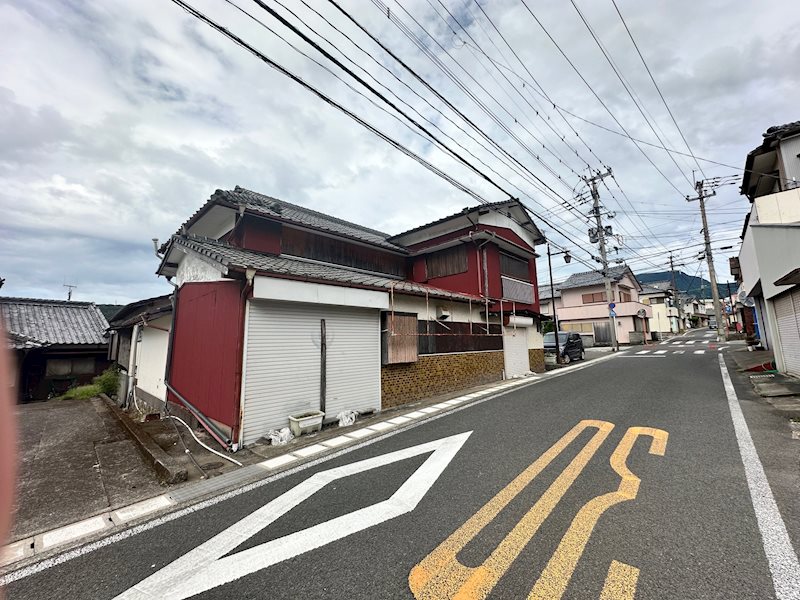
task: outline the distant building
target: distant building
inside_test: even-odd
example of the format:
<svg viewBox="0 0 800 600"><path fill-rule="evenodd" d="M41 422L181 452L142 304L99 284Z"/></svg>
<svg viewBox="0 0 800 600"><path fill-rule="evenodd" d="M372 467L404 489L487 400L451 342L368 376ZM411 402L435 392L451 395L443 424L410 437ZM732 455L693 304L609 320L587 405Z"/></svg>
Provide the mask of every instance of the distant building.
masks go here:
<svg viewBox="0 0 800 600"><path fill-rule="evenodd" d="M106 329L109 325L99 308L94 303L40 299L0 297L0 317L6 329L8 346L15 354L17 370L16 387L20 401L42 400L60 395L75 385L88 383L108 366Z"/></svg>
<svg viewBox="0 0 800 600"><path fill-rule="evenodd" d="M797 184L800 177L800 121L768 128L761 144L749 153L746 159L741 191L751 202L751 210L745 219L737 268L740 284L739 301L750 299L755 310L756 327L762 343L774 351L778 370L800 375L800 189Z"/></svg>
<svg viewBox="0 0 800 600"><path fill-rule="evenodd" d="M680 332L680 325L678 315L678 309L674 304L674 300L672 291L649 286L644 286L639 293L639 298L643 304L649 305L652 310L652 317L649 318L649 327L651 332L662 334L674 334Z"/></svg>
<svg viewBox="0 0 800 600"><path fill-rule="evenodd" d="M642 287L627 264L609 268L609 275L612 281L612 298L607 298L605 288L603 275L597 271L593 271L573 274L560 285L560 303L555 303L560 330L574 331L591 337L594 345L608 345L612 342L609 319L609 303L614 302L617 341L622 344L632 343L632 338L649 339L648 319L652 318L652 307L641 302L639 297ZM640 336L630 334L638 332Z"/></svg>

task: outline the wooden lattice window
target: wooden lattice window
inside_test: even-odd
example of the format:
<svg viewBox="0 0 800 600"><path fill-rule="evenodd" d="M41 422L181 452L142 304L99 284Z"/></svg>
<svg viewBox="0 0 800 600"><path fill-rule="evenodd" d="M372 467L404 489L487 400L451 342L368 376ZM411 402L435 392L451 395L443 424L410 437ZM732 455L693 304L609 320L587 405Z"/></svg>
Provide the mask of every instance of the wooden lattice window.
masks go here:
<svg viewBox="0 0 800 600"><path fill-rule="evenodd" d="M426 269L426 273L428 279L453 275L468 271L467 257L466 248L462 245L432 253L425 257Z"/></svg>
<svg viewBox="0 0 800 600"><path fill-rule="evenodd" d="M413 313L386 312L382 314L382 364L399 364L416 362L418 358L418 322L417 315Z"/></svg>

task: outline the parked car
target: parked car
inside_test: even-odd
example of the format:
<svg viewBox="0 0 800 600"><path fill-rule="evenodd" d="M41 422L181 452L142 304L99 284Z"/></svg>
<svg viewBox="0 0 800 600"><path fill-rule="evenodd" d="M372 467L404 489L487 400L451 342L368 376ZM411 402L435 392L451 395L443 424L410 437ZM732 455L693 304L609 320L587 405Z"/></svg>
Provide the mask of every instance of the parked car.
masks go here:
<svg viewBox="0 0 800 600"><path fill-rule="evenodd" d="M574 360L581 360L585 359L585 351L583 341L579 333L562 331L558 333L558 343L560 354L564 363L568 363ZM556 354L556 340L554 331L544 334L544 350L546 354Z"/></svg>
<svg viewBox="0 0 800 600"><path fill-rule="evenodd" d="M717 324L716 319L709 319L709 321L708 328L716 330L717 328Z"/></svg>

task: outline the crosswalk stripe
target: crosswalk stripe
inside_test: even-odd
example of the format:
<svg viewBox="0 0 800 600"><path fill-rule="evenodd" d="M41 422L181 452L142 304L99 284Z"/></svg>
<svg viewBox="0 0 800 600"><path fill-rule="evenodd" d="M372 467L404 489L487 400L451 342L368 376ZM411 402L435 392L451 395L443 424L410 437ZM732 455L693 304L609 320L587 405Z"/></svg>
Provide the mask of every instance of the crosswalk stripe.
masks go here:
<svg viewBox="0 0 800 600"><path fill-rule="evenodd" d="M695 349L694 354L704 354L705 352L705 350L696 350Z"/></svg>
<svg viewBox="0 0 800 600"><path fill-rule="evenodd" d="M676 350L678 351L673 351L673 354L683 354L686 352L683 350Z"/></svg>
<svg viewBox="0 0 800 600"><path fill-rule="evenodd" d="M710 340L705 340L701 343L708 344Z"/></svg>
<svg viewBox="0 0 800 600"><path fill-rule="evenodd" d="M696 342L693 340L689 341L687 341L686 344L693 344Z"/></svg>
<svg viewBox="0 0 800 600"><path fill-rule="evenodd" d="M665 350L658 350L660 351L656 351L655 354L665 354L668 352Z"/></svg>
<svg viewBox="0 0 800 600"><path fill-rule="evenodd" d="M644 351L639 351L635 353L638 354L640 355L643 354L647 354L651 351L649 350L642 350Z"/></svg>

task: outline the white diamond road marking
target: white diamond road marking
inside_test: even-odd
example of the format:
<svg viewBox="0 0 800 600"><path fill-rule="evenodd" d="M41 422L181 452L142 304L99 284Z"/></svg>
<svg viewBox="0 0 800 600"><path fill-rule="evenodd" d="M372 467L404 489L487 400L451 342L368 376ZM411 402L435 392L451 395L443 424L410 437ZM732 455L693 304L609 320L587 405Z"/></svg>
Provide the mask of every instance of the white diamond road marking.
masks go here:
<svg viewBox="0 0 800 600"><path fill-rule="evenodd" d="M654 353L656 354L665 354L668 352L665 350L659 350Z"/></svg>
<svg viewBox="0 0 800 600"><path fill-rule="evenodd" d="M412 511L437 480L470 435L471 431L319 472L315 474L153 574L118 596L114 600L141 600L147 598L162 598L166 600L183 600L225 584ZM332 482L347 477L430 452L430 456L397 490L389 499L348 513L305 529L230 555L226 555Z"/></svg>
<svg viewBox="0 0 800 600"><path fill-rule="evenodd" d="M642 350L644 351L639 351L635 353L638 355L647 354L651 351L649 350Z"/></svg>
<svg viewBox="0 0 800 600"><path fill-rule="evenodd" d="M697 354L704 354L705 352L705 350L696 350L692 353Z"/></svg>

